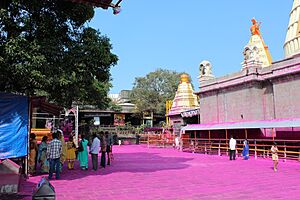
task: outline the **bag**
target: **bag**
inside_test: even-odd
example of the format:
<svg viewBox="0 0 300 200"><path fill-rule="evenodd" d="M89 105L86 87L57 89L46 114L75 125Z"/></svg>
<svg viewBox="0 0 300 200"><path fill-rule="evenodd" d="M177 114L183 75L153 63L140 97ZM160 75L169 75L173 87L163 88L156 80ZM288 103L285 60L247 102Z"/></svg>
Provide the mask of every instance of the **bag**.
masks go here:
<svg viewBox="0 0 300 200"><path fill-rule="evenodd" d="M82 141L80 141L79 145L77 150L79 151L77 152L81 152L85 149L83 149Z"/></svg>

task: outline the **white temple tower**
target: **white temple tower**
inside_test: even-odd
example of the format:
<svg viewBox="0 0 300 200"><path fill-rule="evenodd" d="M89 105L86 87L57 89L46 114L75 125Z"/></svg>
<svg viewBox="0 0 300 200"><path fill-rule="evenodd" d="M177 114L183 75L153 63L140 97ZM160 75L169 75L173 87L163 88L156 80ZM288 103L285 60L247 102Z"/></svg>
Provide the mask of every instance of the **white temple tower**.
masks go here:
<svg viewBox="0 0 300 200"><path fill-rule="evenodd" d="M294 0L292 9L290 13L290 18L287 33L285 42L284 46L285 56L286 58L291 57L295 55L300 53L300 0Z"/></svg>

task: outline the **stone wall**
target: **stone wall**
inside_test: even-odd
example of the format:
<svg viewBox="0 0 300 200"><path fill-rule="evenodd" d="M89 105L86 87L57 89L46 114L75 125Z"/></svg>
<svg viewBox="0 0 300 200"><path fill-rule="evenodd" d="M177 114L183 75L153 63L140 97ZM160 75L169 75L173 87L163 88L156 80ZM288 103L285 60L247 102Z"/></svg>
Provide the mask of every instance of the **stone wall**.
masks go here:
<svg viewBox="0 0 300 200"><path fill-rule="evenodd" d="M238 121L249 120L266 120L288 118L300 118L300 61L299 57L280 61L267 68L253 68L215 79L202 84L199 92L195 92L200 96L200 109L201 123L218 123Z"/></svg>
<svg viewBox="0 0 300 200"><path fill-rule="evenodd" d="M300 74L295 74L297 75L290 76L286 76L274 81L274 86L275 106L275 112L276 118L291 118L300 117Z"/></svg>

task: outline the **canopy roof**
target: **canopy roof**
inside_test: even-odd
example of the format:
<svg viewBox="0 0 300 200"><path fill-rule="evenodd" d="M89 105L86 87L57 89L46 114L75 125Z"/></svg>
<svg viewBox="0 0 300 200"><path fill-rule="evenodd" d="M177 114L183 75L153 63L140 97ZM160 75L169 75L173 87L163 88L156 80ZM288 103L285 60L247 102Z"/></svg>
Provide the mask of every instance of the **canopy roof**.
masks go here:
<svg viewBox="0 0 300 200"><path fill-rule="evenodd" d="M59 116L62 111L64 110L63 107L50 103L46 102L46 97L42 96L34 96L36 97L31 97L31 103L33 108L35 107L39 107L41 110L50 114L52 114L56 116Z"/></svg>
<svg viewBox="0 0 300 200"><path fill-rule="evenodd" d="M271 128L285 128L300 127L300 118L296 118L292 119L277 119L273 120L253 121L232 122L220 123L200 124L190 124L182 128L183 131L204 130L216 130L237 129L250 129Z"/></svg>

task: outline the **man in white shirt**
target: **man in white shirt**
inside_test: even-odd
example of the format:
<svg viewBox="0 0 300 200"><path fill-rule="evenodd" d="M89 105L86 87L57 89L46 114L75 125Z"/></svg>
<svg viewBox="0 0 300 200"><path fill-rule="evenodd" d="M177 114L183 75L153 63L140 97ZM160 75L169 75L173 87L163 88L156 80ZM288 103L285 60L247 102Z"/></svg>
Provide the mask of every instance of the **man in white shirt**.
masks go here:
<svg viewBox="0 0 300 200"><path fill-rule="evenodd" d="M98 168L98 155L100 148L100 141L97 136L96 133L93 133L93 139L92 144L90 148L90 152L92 159L93 170L96 171Z"/></svg>
<svg viewBox="0 0 300 200"><path fill-rule="evenodd" d="M230 160L235 160L236 154L236 141L231 134L231 138L229 142L230 156Z"/></svg>

